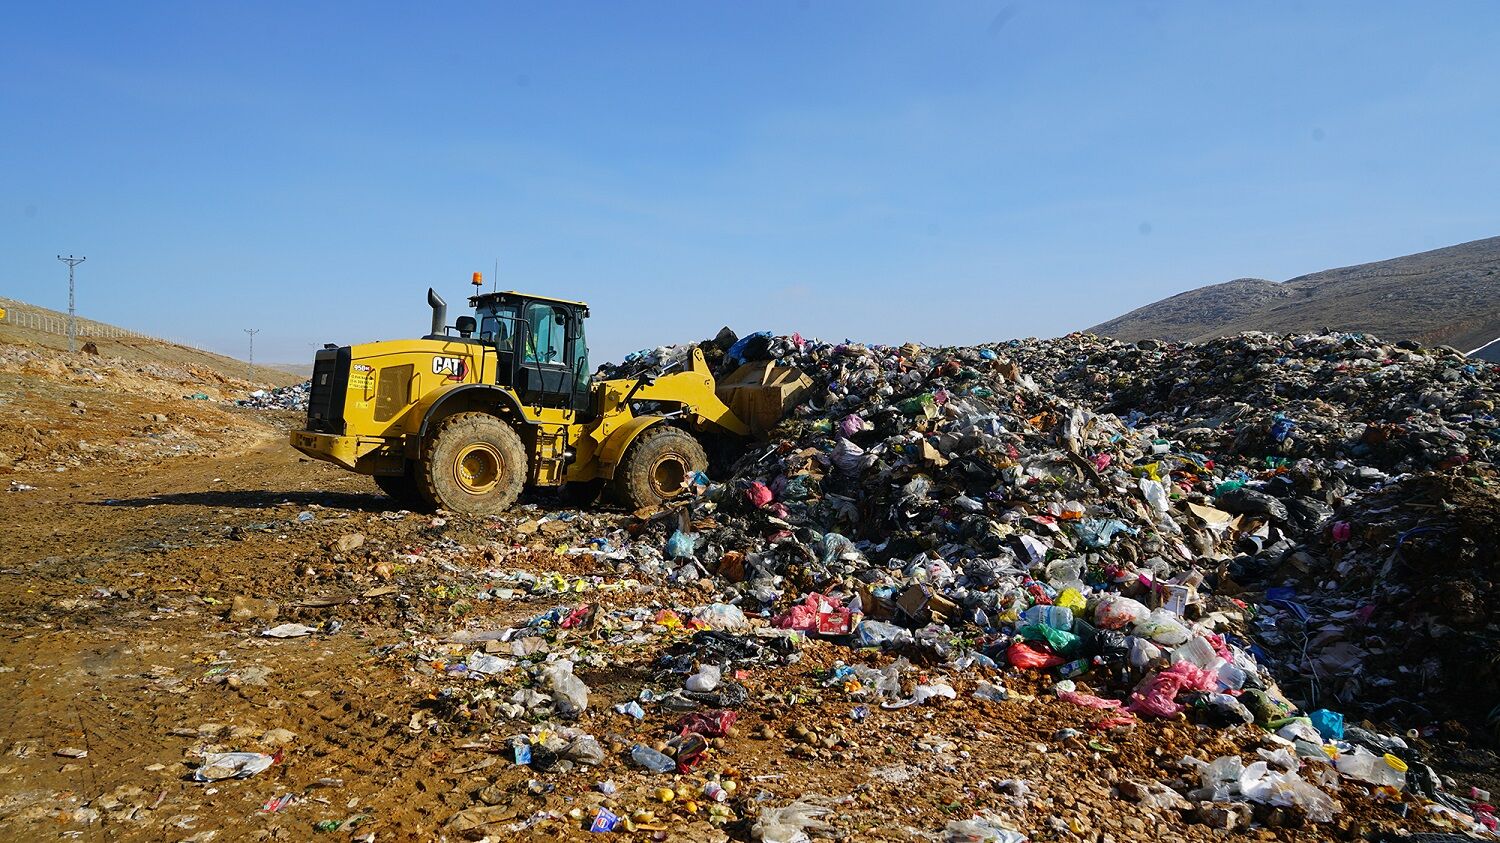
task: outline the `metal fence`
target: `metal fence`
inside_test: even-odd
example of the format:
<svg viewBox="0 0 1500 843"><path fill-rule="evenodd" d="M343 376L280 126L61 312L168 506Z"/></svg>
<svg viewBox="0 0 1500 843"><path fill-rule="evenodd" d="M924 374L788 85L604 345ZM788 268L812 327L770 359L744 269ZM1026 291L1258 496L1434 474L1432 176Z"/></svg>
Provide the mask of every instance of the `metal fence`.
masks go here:
<svg viewBox="0 0 1500 843"><path fill-rule="evenodd" d="M66 315L26 309L24 305L18 307L13 301L0 301L0 309L4 309L4 316L0 318L2 324L63 336L68 335L68 319ZM158 337L83 318L76 318L77 336L81 339L91 338L106 339L131 338L168 342L208 353L216 353L195 344L173 339Z"/></svg>

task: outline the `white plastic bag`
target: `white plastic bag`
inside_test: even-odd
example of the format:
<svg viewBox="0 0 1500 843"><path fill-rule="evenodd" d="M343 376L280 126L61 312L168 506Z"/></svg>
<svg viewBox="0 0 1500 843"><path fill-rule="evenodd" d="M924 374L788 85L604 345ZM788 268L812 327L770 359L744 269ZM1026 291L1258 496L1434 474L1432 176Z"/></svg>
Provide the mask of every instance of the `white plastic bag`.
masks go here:
<svg viewBox="0 0 1500 843"><path fill-rule="evenodd" d="M1136 635L1144 636L1159 644L1174 647L1185 643L1191 638L1191 632L1174 613L1164 608L1158 608L1142 619L1136 622L1133 630Z"/></svg>
<svg viewBox="0 0 1500 843"><path fill-rule="evenodd" d="M589 689L586 684L573 674L573 662L564 660L553 663L543 670L542 677L550 691L553 702L559 714L566 717L575 717L587 709Z"/></svg>
<svg viewBox="0 0 1500 843"><path fill-rule="evenodd" d="M762 843L809 843L810 839L806 829L821 830L831 829L831 825L820 818L833 810L802 798L788 805L778 808L762 808L751 830L753 837Z"/></svg>
<svg viewBox="0 0 1500 843"><path fill-rule="evenodd" d="M1094 613L1096 626L1107 629L1119 629L1132 624L1148 616L1150 612L1147 607L1137 601L1118 595L1109 595L1099 600Z"/></svg>
<svg viewBox="0 0 1500 843"><path fill-rule="evenodd" d="M686 690L696 692L709 692L717 688L721 680L721 669L714 665L702 665L696 673L688 677L685 683Z"/></svg>

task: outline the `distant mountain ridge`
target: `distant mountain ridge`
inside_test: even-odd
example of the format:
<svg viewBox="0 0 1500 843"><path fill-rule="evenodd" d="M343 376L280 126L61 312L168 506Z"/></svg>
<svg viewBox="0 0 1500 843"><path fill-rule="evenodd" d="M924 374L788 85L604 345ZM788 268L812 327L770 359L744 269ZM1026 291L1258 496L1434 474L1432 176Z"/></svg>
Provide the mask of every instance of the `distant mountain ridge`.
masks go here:
<svg viewBox="0 0 1500 843"><path fill-rule="evenodd" d="M1092 332L1131 342L1146 338L1199 341L1255 329L1278 333L1328 329L1369 332L1389 340L1412 339L1428 344L1447 344L1467 352L1500 339L1500 236L1382 261L1322 271L1279 282L1247 278L1201 287L1163 299L1088 329Z"/></svg>

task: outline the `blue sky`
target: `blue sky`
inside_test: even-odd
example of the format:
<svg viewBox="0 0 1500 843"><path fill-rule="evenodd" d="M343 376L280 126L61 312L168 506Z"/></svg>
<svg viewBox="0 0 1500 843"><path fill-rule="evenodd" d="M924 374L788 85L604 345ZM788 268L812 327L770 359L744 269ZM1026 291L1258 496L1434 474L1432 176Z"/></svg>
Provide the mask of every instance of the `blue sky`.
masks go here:
<svg viewBox="0 0 1500 843"><path fill-rule="evenodd" d="M1171 293L1244 275L1276 279L1500 234L1499 3L800 2L744 3L154 3L9 4L0 46L0 294L65 309L66 269L54 255L78 253L81 314L242 354L245 327L256 327L259 360L303 361L326 340L345 343L425 333L427 285L460 302L470 273L500 264L501 286L589 300L595 358L713 334L720 326L882 342L964 343L1077 330Z"/></svg>

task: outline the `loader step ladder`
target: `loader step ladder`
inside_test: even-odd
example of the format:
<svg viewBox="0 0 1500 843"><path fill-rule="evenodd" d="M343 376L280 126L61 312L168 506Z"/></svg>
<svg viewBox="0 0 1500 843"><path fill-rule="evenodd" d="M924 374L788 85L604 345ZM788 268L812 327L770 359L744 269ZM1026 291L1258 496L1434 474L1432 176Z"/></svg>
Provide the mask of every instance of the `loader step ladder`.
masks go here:
<svg viewBox="0 0 1500 843"><path fill-rule="evenodd" d="M567 425L541 425L535 427L535 446L532 453L531 468L531 482L538 486L559 486L564 482L566 471Z"/></svg>

